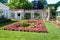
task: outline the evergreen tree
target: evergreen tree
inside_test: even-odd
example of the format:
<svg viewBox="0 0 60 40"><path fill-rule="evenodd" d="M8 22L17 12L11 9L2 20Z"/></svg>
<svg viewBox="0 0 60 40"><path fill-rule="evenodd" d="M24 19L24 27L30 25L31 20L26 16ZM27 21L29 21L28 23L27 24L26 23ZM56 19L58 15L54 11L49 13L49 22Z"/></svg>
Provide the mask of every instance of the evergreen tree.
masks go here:
<svg viewBox="0 0 60 40"><path fill-rule="evenodd" d="M0 0L0 2L4 4L5 3L9 0Z"/></svg>

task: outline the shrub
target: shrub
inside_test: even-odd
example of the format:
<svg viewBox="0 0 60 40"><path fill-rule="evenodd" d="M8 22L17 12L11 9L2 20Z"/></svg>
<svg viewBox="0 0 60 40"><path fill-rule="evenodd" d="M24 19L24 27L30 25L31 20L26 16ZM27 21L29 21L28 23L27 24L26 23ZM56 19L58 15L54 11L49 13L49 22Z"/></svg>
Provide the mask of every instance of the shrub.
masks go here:
<svg viewBox="0 0 60 40"><path fill-rule="evenodd" d="M24 27L27 27L28 23L26 20L22 20L24 21L21 21L21 25Z"/></svg>

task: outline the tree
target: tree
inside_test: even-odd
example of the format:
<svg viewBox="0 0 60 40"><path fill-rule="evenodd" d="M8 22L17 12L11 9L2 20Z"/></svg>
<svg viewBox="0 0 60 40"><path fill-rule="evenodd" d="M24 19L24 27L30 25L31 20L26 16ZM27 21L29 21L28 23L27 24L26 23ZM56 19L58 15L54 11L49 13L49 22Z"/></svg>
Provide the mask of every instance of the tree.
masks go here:
<svg viewBox="0 0 60 40"><path fill-rule="evenodd" d="M4 4L5 2L6 4L6 0L0 0L0 2Z"/></svg>
<svg viewBox="0 0 60 40"><path fill-rule="evenodd" d="M45 0L40 0L40 3L41 1L45 9L47 6L47 1Z"/></svg>
<svg viewBox="0 0 60 40"><path fill-rule="evenodd" d="M27 9L31 10L29 9L33 9L33 7L32 3L28 2L27 2L25 3L24 3L22 8L27 10Z"/></svg>
<svg viewBox="0 0 60 40"><path fill-rule="evenodd" d="M10 0L10 3L7 3L7 7L8 6L12 9L18 8L19 9L32 9L32 3L28 2L28 0Z"/></svg>
<svg viewBox="0 0 60 40"><path fill-rule="evenodd" d="M41 0L39 1L43 3L44 0Z"/></svg>
<svg viewBox="0 0 60 40"><path fill-rule="evenodd" d="M57 4L56 2L55 8L57 11L57 7L60 6L60 0Z"/></svg>
<svg viewBox="0 0 60 40"><path fill-rule="evenodd" d="M37 5L38 6L37 9L43 9L44 7L43 3L39 1Z"/></svg>

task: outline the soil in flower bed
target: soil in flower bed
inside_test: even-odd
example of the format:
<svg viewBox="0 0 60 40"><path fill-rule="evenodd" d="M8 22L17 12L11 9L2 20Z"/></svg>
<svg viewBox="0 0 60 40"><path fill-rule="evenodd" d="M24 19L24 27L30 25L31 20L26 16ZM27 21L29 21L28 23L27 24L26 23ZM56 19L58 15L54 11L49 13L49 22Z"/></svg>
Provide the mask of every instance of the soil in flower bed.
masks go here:
<svg viewBox="0 0 60 40"><path fill-rule="evenodd" d="M3 30L7 30L18 31L31 32L47 32L46 26L44 24L41 20L27 20L28 24L27 27L22 27L20 22L16 22L16 23L2 28Z"/></svg>

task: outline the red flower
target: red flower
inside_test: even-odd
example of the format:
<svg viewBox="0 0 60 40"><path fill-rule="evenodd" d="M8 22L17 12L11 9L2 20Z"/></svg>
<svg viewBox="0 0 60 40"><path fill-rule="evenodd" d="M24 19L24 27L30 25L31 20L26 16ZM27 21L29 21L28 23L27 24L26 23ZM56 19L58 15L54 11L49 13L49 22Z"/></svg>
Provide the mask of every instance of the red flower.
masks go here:
<svg viewBox="0 0 60 40"><path fill-rule="evenodd" d="M22 27L19 28L20 31L24 31L24 28Z"/></svg>
<svg viewBox="0 0 60 40"><path fill-rule="evenodd" d="M30 33L31 32L34 32L34 28L29 28Z"/></svg>
<svg viewBox="0 0 60 40"><path fill-rule="evenodd" d="M29 28L25 27L24 30L25 31L29 31Z"/></svg>

